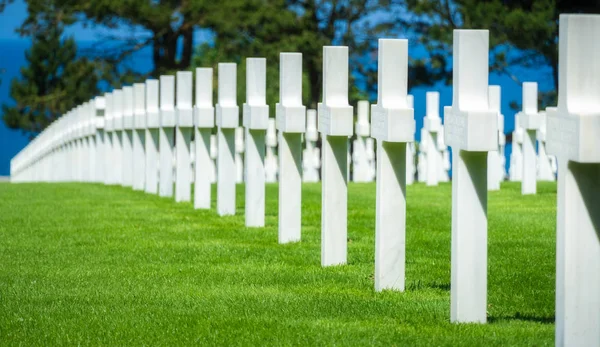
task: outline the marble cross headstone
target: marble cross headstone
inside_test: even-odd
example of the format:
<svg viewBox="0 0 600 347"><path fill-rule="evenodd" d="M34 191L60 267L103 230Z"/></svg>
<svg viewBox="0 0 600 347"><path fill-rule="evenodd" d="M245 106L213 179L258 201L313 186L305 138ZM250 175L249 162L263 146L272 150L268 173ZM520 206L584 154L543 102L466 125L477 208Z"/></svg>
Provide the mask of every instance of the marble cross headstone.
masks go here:
<svg viewBox="0 0 600 347"><path fill-rule="evenodd" d="M154 79L150 79L146 81L145 91L146 89L146 106L145 153L145 192L151 194L158 194L159 156L159 135L160 121L159 98L159 81Z"/></svg>
<svg viewBox="0 0 600 347"><path fill-rule="evenodd" d="M178 71L176 77L176 134L175 143L176 159L175 202L186 202L191 201L191 186L192 182L191 171L191 137L194 124L193 119L192 97L193 89L193 75L191 71Z"/></svg>
<svg viewBox="0 0 600 347"><path fill-rule="evenodd" d="M239 127L235 129L235 152L236 174L236 183L239 184L244 183L244 159L245 145L244 134L245 130L244 127Z"/></svg>
<svg viewBox="0 0 600 347"><path fill-rule="evenodd" d="M110 185L115 183L115 170L112 164L115 159L115 156L113 144L114 131L112 110L113 102L113 93L112 92L108 93L105 93L105 104L104 127L105 134L104 141L104 147L105 147L103 159L103 164L102 164L105 168L104 180L103 181L105 185Z"/></svg>
<svg viewBox="0 0 600 347"><path fill-rule="evenodd" d="M568 15L562 14L559 18L559 73L558 107L547 109L547 150L558 157L558 167L556 266L556 346L600 346L600 157L600 51L600 15Z"/></svg>
<svg viewBox="0 0 600 347"><path fill-rule="evenodd" d="M500 110L501 100L501 87L496 85L488 86L488 95L490 110L497 112L498 124L498 149L488 152L488 168L487 183L488 191L493 191L500 190L500 186L505 177L504 170L504 164L502 158L504 157L502 137L503 137L503 117Z"/></svg>
<svg viewBox="0 0 600 347"><path fill-rule="evenodd" d="M196 68L196 93L194 113L195 139L194 143L195 147L195 159L194 168L195 172L194 193L194 208L199 209L210 209L211 205L211 184L214 177L214 163L211 157L211 132L215 125L215 119L213 103L213 68Z"/></svg>
<svg viewBox="0 0 600 347"><path fill-rule="evenodd" d="M267 183L277 183L278 167L278 161L276 152L278 143L277 136L276 123L276 119L272 118L269 118L268 122L268 128L266 134L266 144L265 167L265 179Z"/></svg>
<svg viewBox="0 0 600 347"><path fill-rule="evenodd" d="M353 108L348 103L348 47L340 46L324 46L323 51L323 84L322 103L318 103L318 129L322 136L322 198L321 229L321 266L327 266L343 264L347 263L347 203L348 155L347 151L348 139L353 133Z"/></svg>
<svg viewBox="0 0 600 347"><path fill-rule="evenodd" d="M122 141L123 135L123 90L113 90L113 97L112 110L114 129L112 145L113 143L113 152L114 156L112 160L113 165L111 166L114 171L114 184L123 185L123 170L122 166L123 162L123 145Z"/></svg>
<svg viewBox="0 0 600 347"><path fill-rule="evenodd" d="M146 98L145 83L137 83L133 85L134 91L134 119L133 142L133 189L142 191L145 187L145 178L146 174L145 165L146 160L145 151L146 109Z"/></svg>
<svg viewBox="0 0 600 347"><path fill-rule="evenodd" d="M554 168L556 167L555 161L555 157L548 154L546 149L547 131L547 115L545 111L540 112L540 127L537 131L536 136L538 143L538 158L537 179L541 181L555 181L556 179L555 172Z"/></svg>
<svg viewBox="0 0 600 347"><path fill-rule="evenodd" d="M453 30L453 102L451 107L445 107L445 139L452 149L452 164L453 175L452 186L451 307L451 322L462 322L485 323L487 305L487 152L498 149L497 125L497 112L490 110L488 98L489 50L489 30Z"/></svg>
<svg viewBox="0 0 600 347"><path fill-rule="evenodd" d="M522 180L523 168L523 146L524 130L521 125L520 117L520 113L515 114L514 126L514 130L512 134L512 139L509 172L509 180L515 182L519 182Z"/></svg>
<svg viewBox="0 0 600 347"><path fill-rule="evenodd" d="M406 174L406 185L412 185L414 182L416 170L415 159L416 150L415 146L414 141L407 143L406 149L407 153ZM407 104L409 108L414 110L414 96L409 94L407 97Z"/></svg>
<svg viewBox="0 0 600 347"><path fill-rule="evenodd" d="M263 227L265 222L265 139L269 118L269 108L266 102L266 58L246 58L246 102L243 106L243 123L245 130L246 147L245 152L245 209L245 225L249 227Z"/></svg>
<svg viewBox="0 0 600 347"><path fill-rule="evenodd" d="M106 102L104 97L99 96L93 99L95 118L95 140L96 144L95 165L95 173L93 181L95 182L102 183L105 181L105 176L109 167L105 166L106 148L105 115Z"/></svg>
<svg viewBox="0 0 600 347"><path fill-rule="evenodd" d="M133 150L132 141L134 124L133 121L133 86L123 87L123 116L122 114L123 122L122 145L123 154L122 157L122 166L123 178L122 185L126 187L132 187L133 183Z"/></svg>
<svg viewBox="0 0 600 347"><path fill-rule="evenodd" d="M536 139L536 132L539 128L541 123L541 118L538 112L537 101L537 83L533 82L525 82L523 85L523 105L522 110L519 115L520 117L519 121L524 130L523 145L522 149L523 153L523 169L521 190L522 194L536 194L537 168Z"/></svg>
<svg viewBox="0 0 600 347"><path fill-rule="evenodd" d="M216 184L217 182L217 167L216 163L218 155L217 136L218 135L211 135L210 140L210 152L211 164L211 168L209 171L211 182L211 184Z"/></svg>
<svg viewBox="0 0 600 347"><path fill-rule="evenodd" d="M317 121L317 114L316 110L307 110L307 117L305 139L305 147L302 160L303 164L303 182L319 182L320 156L320 150L316 145L318 140Z"/></svg>
<svg viewBox="0 0 600 347"><path fill-rule="evenodd" d="M173 151L174 145L174 128L176 124L176 117L174 105L175 93L175 80L174 76L164 75L160 77L160 117L159 140L159 196L164 197L173 197L173 167L174 155Z"/></svg>
<svg viewBox="0 0 600 347"><path fill-rule="evenodd" d="M414 113L407 100L408 62L408 40L392 39L380 39L378 55L378 97L377 104L372 106L371 113L372 117L371 136L377 140L376 214L375 273L375 291L387 289L405 291L405 253L406 205L407 143L414 141L415 126Z"/></svg>
<svg viewBox="0 0 600 347"><path fill-rule="evenodd" d="M424 127L426 131L427 138L426 143L427 177L426 182L427 186L437 186L439 181L439 168L442 163L442 154L438 147L438 137L442 130L441 119L439 115L439 92L426 92L426 115L424 119Z"/></svg>
<svg viewBox="0 0 600 347"><path fill-rule="evenodd" d="M220 216L229 215L234 215L236 206L235 159L235 130L239 125L239 108L237 104L237 66L235 63L218 63L218 102L216 106L216 124L218 128L218 135L217 144L218 148L217 163L217 212Z"/></svg>
<svg viewBox="0 0 600 347"><path fill-rule="evenodd" d="M369 111L369 101L362 100L357 102L357 120L355 127L356 138L353 143L352 161L353 165L353 173L352 180L355 182L370 182L374 179L371 175L371 170L367 152L366 144L368 136L370 136Z"/></svg>
<svg viewBox="0 0 600 347"><path fill-rule="evenodd" d="M295 242L301 240L301 216L302 164L301 160L302 148L302 134L306 129L306 109L302 102L302 53L280 53L279 101L276 105L276 124L279 131L279 187L278 238L279 243Z"/></svg>

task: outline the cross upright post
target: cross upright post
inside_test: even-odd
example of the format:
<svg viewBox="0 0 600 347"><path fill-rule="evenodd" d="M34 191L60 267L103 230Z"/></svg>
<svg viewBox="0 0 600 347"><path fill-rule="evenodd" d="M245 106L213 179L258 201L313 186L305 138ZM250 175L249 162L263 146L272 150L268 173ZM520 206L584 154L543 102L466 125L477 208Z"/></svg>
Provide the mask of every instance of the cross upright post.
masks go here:
<svg viewBox="0 0 600 347"><path fill-rule="evenodd" d="M497 113L490 109L488 98L489 34L488 30L454 30L453 49L453 102L451 107L445 107L445 139L452 148L453 156L452 168L453 172L452 190L451 305L451 322L459 322L486 323L487 296L487 152L496 150L498 145L497 126Z"/></svg>
<svg viewBox="0 0 600 347"><path fill-rule="evenodd" d="M191 185L192 181L191 172L191 137L193 125L193 110L192 106L193 80L193 75L191 71L178 71L176 78L176 124L176 161L175 202L186 202L191 201Z"/></svg>
<svg viewBox="0 0 600 347"><path fill-rule="evenodd" d="M145 187L145 163L146 159L145 154L145 139L146 117L146 98L145 83L137 83L133 85L134 95L134 105L133 156L133 189L142 191Z"/></svg>
<svg viewBox="0 0 600 347"><path fill-rule="evenodd" d="M407 143L414 141L415 126L414 111L407 99L408 63L408 40L392 39L380 39L378 55L378 95L377 104L371 107L371 135L377 142L376 197L376 233L375 256L375 291L387 289L405 291L405 261L407 154Z"/></svg>
<svg viewBox="0 0 600 347"><path fill-rule="evenodd" d="M559 91L557 108L547 108L547 147L549 152L557 156L559 166L558 171L556 265L556 346L600 346L600 178L600 73L600 15L564 15L559 16Z"/></svg>
<svg viewBox="0 0 600 347"><path fill-rule="evenodd" d="M195 172L194 195L194 208L199 209L210 209L211 205L211 178L214 164L210 156L210 144L211 132L215 125L215 113L213 105L213 68L196 68L196 80L194 116L195 142L195 157L194 168Z"/></svg>
<svg viewBox="0 0 600 347"><path fill-rule="evenodd" d="M353 135L353 108L348 103L348 47L342 46L324 46L323 51L323 92L322 103L318 103L318 129L322 136L322 201L321 224L321 266L347 264L347 221L348 143L348 137Z"/></svg>
<svg viewBox="0 0 600 347"><path fill-rule="evenodd" d="M269 116L269 108L266 102L266 58L246 58L246 101L243 105L243 123L245 130L245 159L244 164L245 180L245 225L249 227L263 227L265 222L265 168L264 164L265 152L265 138Z"/></svg>
<svg viewBox="0 0 600 347"><path fill-rule="evenodd" d="M217 145L218 149L217 162L217 213L221 216L235 214L236 202L235 163L234 155L235 151L235 130L239 125L239 108L237 104L237 65L234 63L218 63L218 102L216 106L216 124L218 128L218 134Z"/></svg>
<svg viewBox="0 0 600 347"><path fill-rule="evenodd" d="M276 105L276 124L279 131L279 203L278 226L278 243L298 242L301 238L301 222L302 158L302 135L306 130L306 108L302 103L302 53L280 53L279 101Z"/></svg>
<svg viewBox="0 0 600 347"><path fill-rule="evenodd" d="M174 76L168 75L160 76L160 118L159 141L159 196L164 197L173 197L173 170L174 128L176 124L176 118L174 105L175 91L175 81Z"/></svg>
<svg viewBox="0 0 600 347"><path fill-rule="evenodd" d="M146 193L153 194L158 194L158 179L159 169L158 165L159 159L158 149L159 143L160 114L159 105L159 81L154 79L150 79L145 82L146 100L145 145L145 185L144 189Z"/></svg>

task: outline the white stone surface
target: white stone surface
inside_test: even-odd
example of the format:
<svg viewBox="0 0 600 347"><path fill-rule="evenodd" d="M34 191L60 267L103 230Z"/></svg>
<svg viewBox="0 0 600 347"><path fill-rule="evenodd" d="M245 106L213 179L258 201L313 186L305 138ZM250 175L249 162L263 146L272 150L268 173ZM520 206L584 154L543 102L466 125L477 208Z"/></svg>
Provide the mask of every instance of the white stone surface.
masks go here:
<svg viewBox="0 0 600 347"><path fill-rule="evenodd" d="M105 129L104 143L105 149L103 159L103 165L105 168L104 180L103 181L105 185L110 185L115 183L114 167L112 164L115 157L113 145L114 128L112 112L113 96L113 92L110 93L105 93L105 111L104 115L105 123L104 131ZM61 150L60 161L61 165L66 165L66 161L63 156L65 150L64 145ZM63 172L61 172L61 181L66 178ZM68 113L64 116L67 117Z"/></svg>
<svg viewBox="0 0 600 347"><path fill-rule="evenodd" d="M504 127L504 120L501 111L501 87L496 85L488 86L488 95L490 110L497 112L498 126L498 145L497 149L489 152L487 158L488 166L487 183L488 191L495 191L500 190L501 182L504 181L506 175L504 167L504 135L503 131Z"/></svg>
<svg viewBox="0 0 600 347"><path fill-rule="evenodd" d="M122 184L125 187L132 187L133 183L133 131L134 127L133 120L133 86L127 86L123 88L123 113L122 117L123 121L122 146L122 171L123 169Z"/></svg>
<svg viewBox="0 0 600 347"><path fill-rule="evenodd" d="M134 91L134 119L133 142L133 190L144 190L145 186L145 178L146 174L145 165L146 158L145 151L146 110L146 98L145 83L137 83L133 85Z"/></svg>
<svg viewBox="0 0 600 347"><path fill-rule="evenodd" d="M265 167L265 181L268 183L275 183L277 182L279 167L277 154L277 147L278 143L276 125L276 119L270 118L268 121L268 126L266 134L266 144Z"/></svg>
<svg viewBox="0 0 600 347"><path fill-rule="evenodd" d="M540 117L541 121L540 126L536 133L536 137L538 142L537 175L537 179L540 181L556 181L556 157L551 155L547 154L546 146L547 132L547 119L546 112L540 112Z"/></svg>
<svg viewBox="0 0 600 347"><path fill-rule="evenodd" d="M186 202L191 201L191 186L192 182L191 159L191 138L194 122L192 103L193 83L193 75L191 71L178 71L176 77L176 120L177 124L175 133L176 135L176 161L175 202Z"/></svg>
<svg viewBox="0 0 600 347"><path fill-rule="evenodd" d="M518 112L515 116L515 120L514 122L515 126L514 130L512 134L512 140L509 171L509 180L515 182L519 182L522 180L523 170L523 142L524 134L525 130L522 128L520 120L520 115Z"/></svg>
<svg viewBox="0 0 600 347"><path fill-rule="evenodd" d="M445 139L452 148L453 155L452 206L451 289L451 321L458 323L485 323L487 319L487 186L487 151L497 150L498 142L497 112L490 110L488 98L488 76L489 34L487 30L453 30L453 103L451 107L445 107Z"/></svg>
<svg viewBox="0 0 600 347"><path fill-rule="evenodd" d="M245 131L243 127L239 127L235 129L235 152L236 174L236 183L239 184L244 183L244 156L245 146L244 133Z"/></svg>
<svg viewBox="0 0 600 347"><path fill-rule="evenodd" d="M249 227L263 227L265 219L265 139L269 118L269 108L266 104L266 58L246 58L246 102L243 106L243 117L246 143L244 163L245 175L245 225Z"/></svg>
<svg viewBox="0 0 600 347"><path fill-rule="evenodd" d="M234 63L218 63L218 102L216 106L216 123L218 127L218 137L217 144L218 148L217 167L217 213L221 216L235 214L236 202L235 163L235 130L239 125L239 108L237 105L237 65Z"/></svg>
<svg viewBox="0 0 600 347"><path fill-rule="evenodd" d="M404 291L405 287L406 200L407 143L414 141L415 126L414 113L407 100L408 62L408 40L390 39L380 39L378 57L378 97L377 104L372 106L372 135L377 141L376 215L375 274L375 291L381 291L386 289ZM389 131L388 126L403 130L400 134Z"/></svg>
<svg viewBox="0 0 600 347"><path fill-rule="evenodd" d="M276 113L277 127L279 131L279 180L278 243L296 242L301 240L302 164L301 160L302 148L302 134L306 128L306 109L302 102L302 53L280 53L279 102L276 106Z"/></svg>
<svg viewBox="0 0 600 347"><path fill-rule="evenodd" d="M353 167L352 171L353 173L352 178L353 182L372 182L374 179L374 171L372 170L370 158L374 157L368 153L367 143L366 145L367 139L370 135L369 109L370 107L369 102L365 100L360 100L357 105L357 121L355 125L356 138L353 142L352 161Z"/></svg>
<svg viewBox="0 0 600 347"><path fill-rule="evenodd" d="M320 177L319 172L321 165L320 149L316 145L319 137L317 129L317 114L316 110L307 110L307 121L305 139L305 148L303 151L302 164L303 162L303 182L320 182Z"/></svg>
<svg viewBox="0 0 600 347"><path fill-rule="evenodd" d="M123 160L123 145L122 141L123 133L123 90L113 90L113 104L112 109L114 129L112 141L113 149L112 167L114 171L114 184L123 185L123 170L122 166Z"/></svg>
<svg viewBox="0 0 600 347"><path fill-rule="evenodd" d="M199 209L210 209L211 205L211 185L214 181L215 177L214 161L211 157L211 131L215 124L215 115L213 104L213 68L196 68L196 95L195 99L196 105L194 111L195 139L194 143L195 147L195 157L194 168L195 172L194 189L194 208ZM216 154L216 145L215 147L215 156Z"/></svg>
<svg viewBox="0 0 600 347"><path fill-rule="evenodd" d="M537 169L536 138L536 132L539 128L541 124L541 118L538 112L537 101L537 83L533 82L525 82L523 85L523 101L522 110L519 114L520 125L524 128L522 152L523 152L523 169L521 191L523 195L536 193Z"/></svg>
<svg viewBox="0 0 600 347"><path fill-rule="evenodd" d="M423 148L426 156L426 184L429 186L437 186L440 178L439 169L443 162L442 152L438 146L438 138L442 130L441 119L439 113L439 92L426 92L426 116L424 119L424 124L426 140Z"/></svg>
<svg viewBox="0 0 600 347"><path fill-rule="evenodd" d="M344 264L347 262L347 202L348 158L347 148L348 144L348 137L353 135L353 108L348 103L348 47L324 46L323 51L323 90L322 103L318 103L318 129L322 136L322 202L321 225L321 266L328 266Z"/></svg>
<svg viewBox="0 0 600 347"><path fill-rule="evenodd" d="M159 103L159 80L150 79L146 81L146 118L145 141L145 192L151 194L158 194L159 157L158 153L159 139L160 116Z"/></svg>
<svg viewBox="0 0 600 347"><path fill-rule="evenodd" d="M415 179L415 175L417 170L415 162L416 154L416 149L414 141L407 143L406 149L407 153L406 168L406 185L412 185ZM409 94L407 97L407 104L410 109L414 110L414 96ZM413 131L413 139L414 137L414 130Z"/></svg>
<svg viewBox="0 0 600 347"><path fill-rule="evenodd" d="M96 151L95 156L95 173L93 182L104 183L106 172L105 160L106 152L106 143L105 139L106 135L105 128L105 114L106 102L104 97L98 96L93 99L94 116L96 125L95 130ZM50 168L54 173L58 170L55 168Z"/></svg>
<svg viewBox="0 0 600 347"><path fill-rule="evenodd" d="M557 108L547 108L547 150L558 157L559 165L558 175L557 212L556 335L555 346L600 346L600 204L598 200L600 193L600 101L600 43L600 15L560 15L559 24L559 91Z"/></svg>
<svg viewBox="0 0 600 347"><path fill-rule="evenodd" d="M164 197L173 197L173 172L174 150L174 129L176 122L174 103L175 95L175 80L174 76L164 75L160 77L160 117L159 140L159 196Z"/></svg>
<svg viewBox="0 0 600 347"><path fill-rule="evenodd" d="M210 177L211 179L211 184L216 184L217 182L217 167L216 162L218 155L218 148L217 144L218 140L217 135L211 135L210 138L210 152L211 164L212 170L209 170Z"/></svg>

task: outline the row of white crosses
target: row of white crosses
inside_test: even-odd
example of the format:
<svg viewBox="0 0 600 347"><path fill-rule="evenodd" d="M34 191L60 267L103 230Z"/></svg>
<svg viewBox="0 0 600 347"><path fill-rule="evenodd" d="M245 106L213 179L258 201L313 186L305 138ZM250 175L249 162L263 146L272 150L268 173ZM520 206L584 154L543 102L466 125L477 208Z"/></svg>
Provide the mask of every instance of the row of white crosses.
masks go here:
<svg viewBox="0 0 600 347"><path fill-rule="evenodd" d="M561 15L559 47L559 107L547 109L547 146L550 153L557 155L559 164L557 224L556 345L600 345L600 179L600 41L600 16ZM145 157L156 157L156 147L162 162L172 145L168 129L178 128L176 171L185 166L186 171L176 173L178 194L184 200L189 191L189 127L196 132L196 185L203 194L194 206L210 208L210 129L215 118L211 101L212 69L200 69L197 73L196 103L191 123L191 76L178 73L178 99L174 108L174 80L172 76L161 76L160 111L157 104L158 86L156 81L148 81L144 93L140 84L107 94L105 122L99 122L104 100L98 98L79 107L54 123L12 161L14 176L30 179L98 181L103 174L107 181L132 186L137 178L125 179L135 166L130 149L138 156L143 122L138 123L145 95L146 127L151 134L145 137ZM487 30L454 30L452 107L445 107L445 139L452 148L453 160L451 246L451 322L484 323L487 319L487 201L488 153L499 150L498 110L488 88L489 35ZM407 97L408 40L382 39L379 43L377 104L371 107L372 120L371 135L377 142L375 290L405 290L406 189L409 160L408 146L414 139L415 125L414 112ZM341 265L347 263L347 155L348 137L353 135L353 109L348 103L348 47L323 47L323 99L318 108L318 129L322 136L322 189L321 266ZM276 107L276 120L280 142L279 243L301 240L301 134L306 132L305 109L301 102L301 54L283 52L280 63L280 101ZM268 113L264 98L265 60L250 58L247 68L247 101L244 105L244 126L246 130L246 180L246 224L250 226L264 225L264 155ZM239 121L236 100L236 64L220 63L219 68L219 96L216 110L219 141L218 148L217 212L221 215L235 214L235 184L234 137ZM137 152L127 143L134 128L139 138ZM170 164L166 170L155 170L150 175L171 176L173 168ZM157 147L152 133L157 127L161 133ZM525 129L532 129L535 118L523 121ZM145 179L146 189L152 191L155 179ZM527 102L525 118L534 114ZM30 170L37 164L49 170ZM427 130L438 129L432 120ZM42 171L44 177L30 177Z"/></svg>

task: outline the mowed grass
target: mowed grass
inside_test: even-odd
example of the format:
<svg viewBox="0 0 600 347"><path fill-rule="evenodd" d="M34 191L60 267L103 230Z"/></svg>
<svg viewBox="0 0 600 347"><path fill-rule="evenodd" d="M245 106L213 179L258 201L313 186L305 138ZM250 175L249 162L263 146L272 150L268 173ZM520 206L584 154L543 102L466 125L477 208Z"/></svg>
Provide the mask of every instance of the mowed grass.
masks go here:
<svg viewBox="0 0 600 347"><path fill-rule="evenodd" d="M326 268L320 266L320 184L304 184L302 242L284 245L277 244L277 185L267 185L266 228L244 227L244 188L238 185L237 216L220 217L215 214L214 187L212 211L194 210L191 203L180 203L120 187L89 184L0 184L0 344L5 345L176 345L187 344L232 345L518 345L553 345L554 336L555 236L556 184L539 183L537 196L521 196L519 184L505 183L500 192L489 193L488 324L450 324L450 270L451 184L429 187L419 184L408 187L406 292L374 292L375 184L349 184L348 265Z"/></svg>

